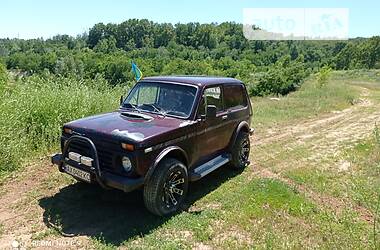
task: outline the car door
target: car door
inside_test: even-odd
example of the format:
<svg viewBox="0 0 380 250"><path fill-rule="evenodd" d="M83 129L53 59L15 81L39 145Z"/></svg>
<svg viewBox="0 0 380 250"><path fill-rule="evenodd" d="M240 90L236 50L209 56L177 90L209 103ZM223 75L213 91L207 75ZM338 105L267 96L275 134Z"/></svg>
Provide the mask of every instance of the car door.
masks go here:
<svg viewBox="0 0 380 250"><path fill-rule="evenodd" d="M221 85L205 88L203 93L201 102L199 106L198 113L197 142L197 150L199 158L205 160L211 158L221 151L226 147L226 140L228 140L228 132L226 131L227 113L224 108L223 99L223 90ZM215 118L208 118L208 117L201 119L202 115L206 115L206 109L207 105L215 105L217 108L217 113Z"/></svg>

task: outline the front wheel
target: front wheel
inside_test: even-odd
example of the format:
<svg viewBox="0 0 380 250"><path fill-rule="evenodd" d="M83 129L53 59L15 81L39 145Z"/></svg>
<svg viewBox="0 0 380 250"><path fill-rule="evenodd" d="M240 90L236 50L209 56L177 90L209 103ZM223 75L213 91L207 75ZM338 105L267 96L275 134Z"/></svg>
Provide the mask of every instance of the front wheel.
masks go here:
<svg viewBox="0 0 380 250"><path fill-rule="evenodd" d="M169 158L159 163L153 174L144 187L144 201L148 210L157 215L162 216L170 215L180 210L187 194L188 186L188 176L187 169L183 163L175 159Z"/></svg>
<svg viewBox="0 0 380 250"><path fill-rule="evenodd" d="M249 162L250 147L250 143L249 136L247 132L244 132L240 131L238 135L234 145L233 144L232 153L231 166L236 169L241 169L245 167L246 167Z"/></svg>

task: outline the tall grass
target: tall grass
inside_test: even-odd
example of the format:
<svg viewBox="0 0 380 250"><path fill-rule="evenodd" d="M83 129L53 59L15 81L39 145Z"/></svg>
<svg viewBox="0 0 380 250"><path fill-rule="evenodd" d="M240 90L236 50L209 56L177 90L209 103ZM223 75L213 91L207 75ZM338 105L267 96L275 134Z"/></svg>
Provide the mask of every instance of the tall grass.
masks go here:
<svg viewBox="0 0 380 250"><path fill-rule="evenodd" d="M118 87L112 88L107 85L106 81L100 78L93 80L80 80L73 78L66 78L49 75L42 76L34 76L12 82L7 83L0 94L0 176L8 172L15 170L18 166L38 153L50 150L58 145L62 124L68 121L96 113L113 110L118 106L119 97L123 92L122 87Z"/></svg>

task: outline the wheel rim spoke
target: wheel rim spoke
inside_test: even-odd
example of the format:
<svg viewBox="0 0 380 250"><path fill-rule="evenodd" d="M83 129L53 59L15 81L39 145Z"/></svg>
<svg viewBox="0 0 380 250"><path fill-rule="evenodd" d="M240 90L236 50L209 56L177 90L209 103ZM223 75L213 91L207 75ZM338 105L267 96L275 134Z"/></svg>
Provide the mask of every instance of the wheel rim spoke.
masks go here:
<svg viewBox="0 0 380 250"><path fill-rule="evenodd" d="M242 140L241 148L239 152L239 156L240 160L242 163L246 163L247 162L249 157L250 147L249 140L244 140L243 142Z"/></svg>
<svg viewBox="0 0 380 250"><path fill-rule="evenodd" d="M177 170L168 174L165 182L163 186L163 201L165 206L169 209L170 209L178 205L183 199L185 191L185 180L184 175L181 171Z"/></svg>
<svg viewBox="0 0 380 250"><path fill-rule="evenodd" d="M168 194L171 201L173 205L177 205L177 201L174 196L172 192L169 192Z"/></svg>
<svg viewBox="0 0 380 250"><path fill-rule="evenodd" d="M172 193L175 193L182 196L183 194L183 190L182 190L178 188L173 187L172 189Z"/></svg>
<svg viewBox="0 0 380 250"><path fill-rule="evenodd" d="M172 181L176 179L176 177L181 173L178 172L174 174L173 175L170 179L170 181Z"/></svg>
<svg viewBox="0 0 380 250"><path fill-rule="evenodd" d="M172 187L173 186L176 186L180 184L184 183L184 178L182 178L171 182Z"/></svg>

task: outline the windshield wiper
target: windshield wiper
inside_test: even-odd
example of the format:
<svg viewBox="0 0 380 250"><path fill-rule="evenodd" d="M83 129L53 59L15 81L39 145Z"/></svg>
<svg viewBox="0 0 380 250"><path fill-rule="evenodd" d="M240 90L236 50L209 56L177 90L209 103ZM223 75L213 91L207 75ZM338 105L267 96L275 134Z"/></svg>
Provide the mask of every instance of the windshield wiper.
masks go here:
<svg viewBox="0 0 380 250"><path fill-rule="evenodd" d="M126 104L122 106L125 108L133 108L131 109L138 111L136 112L141 113L141 111L137 106L137 105L130 103L126 103ZM126 107L126 105L129 105L131 107Z"/></svg>
<svg viewBox="0 0 380 250"><path fill-rule="evenodd" d="M165 117L166 117L166 113L160 110L160 108L154 104L150 103L151 104L143 104L143 105L152 107L156 112L164 116Z"/></svg>

